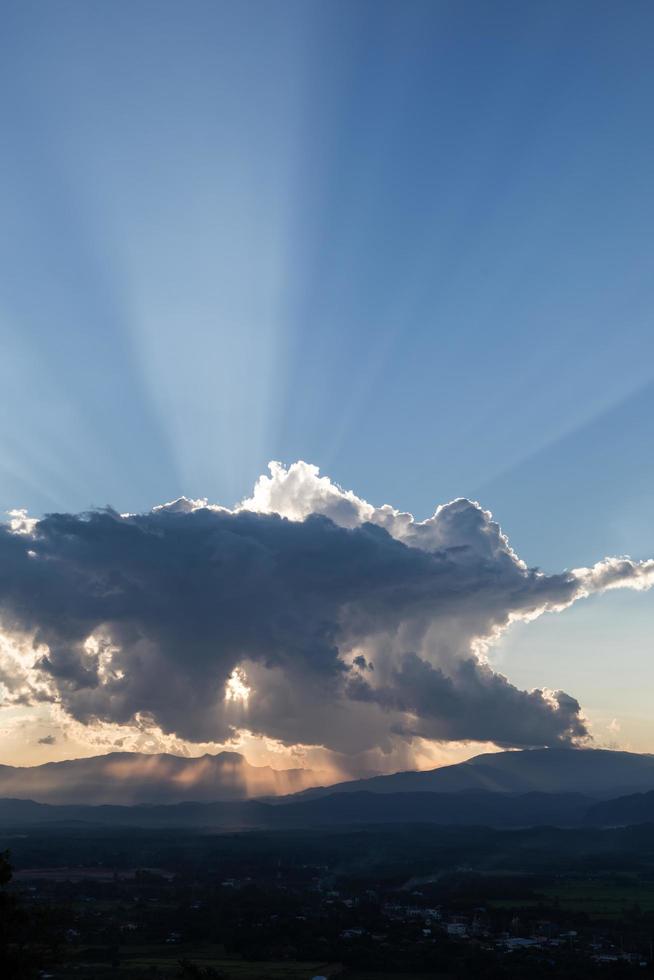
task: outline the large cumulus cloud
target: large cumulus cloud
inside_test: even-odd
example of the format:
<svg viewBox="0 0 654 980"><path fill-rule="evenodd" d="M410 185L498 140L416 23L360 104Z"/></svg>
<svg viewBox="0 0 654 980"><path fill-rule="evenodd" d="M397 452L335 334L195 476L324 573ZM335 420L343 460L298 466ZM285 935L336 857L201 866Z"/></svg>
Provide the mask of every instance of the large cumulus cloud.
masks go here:
<svg viewBox="0 0 654 980"><path fill-rule="evenodd" d="M315 468L299 462L287 470L276 463L258 482L252 497L233 510L182 499L141 515L123 515L107 510L80 515L52 514L35 523L20 515L0 528L0 622L5 633L31 645L33 656L29 672L34 698L52 697L77 721L128 724L138 717L190 741L222 741L241 727L291 743L320 744L343 753L384 745L390 738L487 741L514 746L568 744L587 735L577 700L562 691L520 691L484 661L484 646L514 621L562 609L583 596L612 587L648 588L654 581L654 563L609 558L591 568L550 575L525 567L490 514L475 503L461 498L438 508L424 523L390 507L376 508L320 476ZM225 698L226 685L236 676L250 689L248 698Z"/></svg>

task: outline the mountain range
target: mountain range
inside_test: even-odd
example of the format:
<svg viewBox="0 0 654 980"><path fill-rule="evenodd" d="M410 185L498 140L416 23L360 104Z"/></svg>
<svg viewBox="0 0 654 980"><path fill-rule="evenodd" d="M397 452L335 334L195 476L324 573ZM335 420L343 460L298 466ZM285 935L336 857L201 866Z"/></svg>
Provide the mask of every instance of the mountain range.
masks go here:
<svg viewBox="0 0 654 980"><path fill-rule="evenodd" d="M240 753L228 752L191 758L167 754L151 754L124 752L114 752L106 755L43 764L32 767L0 766L0 797L12 797L59 805L88 804L171 804L190 800L207 802L251 799L262 797L288 795L316 785L325 779L325 773L303 769L276 770L268 766L253 766Z"/></svg>
<svg viewBox="0 0 654 980"><path fill-rule="evenodd" d="M193 758L172 755L121 752L30 767L0 766L0 797L33 800L37 802L62 805L88 804L100 805L173 804L191 801L200 802L238 801L267 798L280 803L301 802L346 793L388 794L423 793L449 794L470 791L518 794L539 793L580 794L601 800L654 789L654 755L595 749L551 749L507 751L475 756L465 762L424 771L410 771L325 785L326 773L307 769L280 770L251 764L238 752L225 752Z"/></svg>
<svg viewBox="0 0 654 980"><path fill-rule="evenodd" d="M188 802L179 804L126 806L50 805L27 800L0 799L0 826L10 827L47 824L101 824L115 826L166 828L194 827L210 830L286 829L341 825L419 822L452 825L484 825L496 827L517 827L537 824L576 825L583 821L591 802L588 798L573 794L501 794L479 791L458 794L414 793L387 794L381 806L378 795L364 791L278 805L262 801L227 801L211 803Z"/></svg>
<svg viewBox="0 0 654 980"><path fill-rule="evenodd" d="M454 793L473 790L507 793L577 793L598 798L607 798L654 789L654 755L609 750L549 748L519 751L506 751L479 755L461 763L425 771L411 771L340 783L332 786L312 788L301 794L305 800L322 796L363 791L379 794L414 792Z"/></svg>
<svg viewBox="0 0 654 980"><path fill-rule="evenodd" d="M537 826L574 827L580 826L611 827L654 822L654 793L632 795L598 803L581 794L530 793L524 794L498 793L482 790L457 793L388 793L381 802L378 794L361 791L278 805L256 800L198 803L119 805L54 805L16 799L0 799L0 827L9 828L49 825L98 825L116 827L171 829L193 828L206 831L281 830L342 826L406 823L432 824L450 826L485 826L495 828L521 828Z"/></svg>
<svg viewBox="0 0 654 980"><path fill-rule="evenodd" d="M340 825L407 822L498 827L555 826L614 826L654 821L654 756L606 750L578 749L544 749L481 755L459 764L422 772L406 772L305 789L321 775L307 770L279 770L252 766L236 752L191 759L173 756L120 753L29 768L0 767L0 827L16 827L41 824L87 823L137 827L193 827L207 830L284 829Z"/></svg>

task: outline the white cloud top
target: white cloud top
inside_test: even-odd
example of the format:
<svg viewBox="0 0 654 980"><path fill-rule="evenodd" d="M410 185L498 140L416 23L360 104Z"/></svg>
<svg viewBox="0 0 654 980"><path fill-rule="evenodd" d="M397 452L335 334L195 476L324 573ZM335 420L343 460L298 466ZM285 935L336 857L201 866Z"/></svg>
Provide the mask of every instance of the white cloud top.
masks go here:
<svg viewBox="0 0 654 980"><path fill-rule="evenodd" d="M141 515L101 511L80 515L54 514L35 522L19 511L0 530L0 621L7 641L0 650L0 679L7 703L53 700L77 723L129 725L146 719L166 733L193 741L224 741L243 728L290 744L321 745L338 752L356 753L419 737L442 741L476 740L508 746L571 744L588 736L579 703L563 691L521 691L484 661L483 648L513 622L561 610L586 595L618 587L645 589L654 584L654 562L609 557L593 566L550 575L525 567L490 513L471 500L458 499L440 507L423 523L389 506L375 507L320 475L317 468L299 461L287 469L277 462L257 482L251 497L232 510L185 497Z"/></svg>

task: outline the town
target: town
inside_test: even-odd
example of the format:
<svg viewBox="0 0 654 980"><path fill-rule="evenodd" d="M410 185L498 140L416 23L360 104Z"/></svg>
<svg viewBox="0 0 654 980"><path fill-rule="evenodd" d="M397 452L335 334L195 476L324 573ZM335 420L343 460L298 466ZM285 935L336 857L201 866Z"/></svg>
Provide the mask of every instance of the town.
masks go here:
<svg viewBox="0 0 654 980"><path fill-rule="evenodd" d="M32 972L21 975L57 978L136 977L308 978L328 975L361 980L410 976L440 978L548 976L588 977L646 975L652 971L652 937L654 930L654 879L647 870L585 868L547 872L531 855L524 870L514 870L516 834L504 834L507 867L493 869L487 857L468 866L435 857L435 846L446 832L424 827L406 827L366 834L359 830L314 834L136 835L133 842L121 834L54 832L53 836L23 835L0 843L11 846L16 858L9 893L29 923L39 922L38 934L22 938L23 947L33 950ZM370 862L371 846L380 848L383 859ZM157 863L133 862L138 856Z"/></svg>

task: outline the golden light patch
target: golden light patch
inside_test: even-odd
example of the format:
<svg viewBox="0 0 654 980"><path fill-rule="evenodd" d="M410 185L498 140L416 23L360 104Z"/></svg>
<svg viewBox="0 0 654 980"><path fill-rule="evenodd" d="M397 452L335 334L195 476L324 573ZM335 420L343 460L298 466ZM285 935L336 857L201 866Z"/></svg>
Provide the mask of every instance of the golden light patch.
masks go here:
<svg viewBox="0 0 654 980"><path fill-rule="evenodd" d="M237 667L232 672L225 685L225 702L234 702L247 705L251 693L251 689L248 685L245 673L242 669Z"/></svg>

